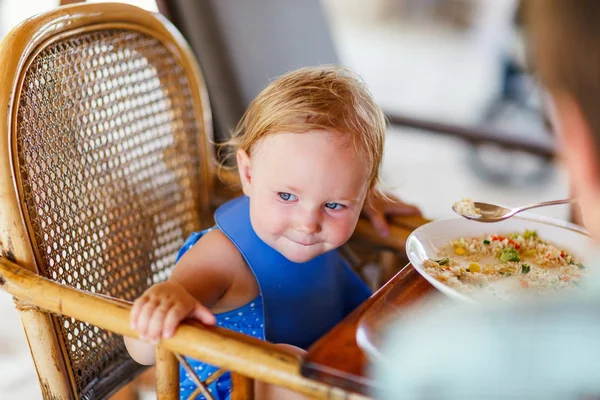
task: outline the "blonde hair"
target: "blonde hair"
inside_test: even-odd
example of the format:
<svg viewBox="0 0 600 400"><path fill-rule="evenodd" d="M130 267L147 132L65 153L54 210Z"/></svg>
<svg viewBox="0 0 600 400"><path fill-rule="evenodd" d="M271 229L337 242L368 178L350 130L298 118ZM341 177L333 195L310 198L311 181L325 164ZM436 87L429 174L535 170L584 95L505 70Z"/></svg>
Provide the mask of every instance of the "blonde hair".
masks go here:
<svg viewBox="0 0 600 400"><path fill-rule="evenodd" d="M231 139L225 144L237 150L241 149L251 154L257 143L270 134L281 132L295 132L300 133L312 130L326 130L345 135L349 135L357 147L358 151L366 156L371 169L369 176L370 189L379 184L379 171L383 155L385 128L384 114L374 101L366 86L358 75L346 69L332 66L304 68L288 73L274 80L252 101L233 133Z"/></svg>

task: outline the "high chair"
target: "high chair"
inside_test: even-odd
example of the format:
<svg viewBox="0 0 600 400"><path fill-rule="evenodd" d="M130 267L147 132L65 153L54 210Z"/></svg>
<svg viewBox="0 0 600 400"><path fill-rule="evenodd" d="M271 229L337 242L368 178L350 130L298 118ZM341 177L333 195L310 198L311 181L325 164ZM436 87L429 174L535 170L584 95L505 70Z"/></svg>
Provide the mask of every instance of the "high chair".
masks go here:
<svg viewBox="0 0 600 400"><path fill-rule="evenodd" d="M128 322L131 302L151 285L168 277L178 250L190 232L211 226L214 207L237 193L215 179L211 141L211 115L202 75L185 41L165 18L130 5L114 3L93 3L62 7L34 17L17 26L0 45L0 287L15 297L45 399L106 399L144 370L127 355L121 335L136 337ZM252 378L286 387L314 398L361 398L299 375L299 360L270 344L233 332L185 322L173 337L160 343L157 359L157 394L160 399L179 399L178 354L186 354L234 372L233 399L253 399ZM356 241L400 252L412 223L395 226L389 239L381 241L365 220L360 222ZM197 393L204 393L207 382L198 382Z"/></svg>

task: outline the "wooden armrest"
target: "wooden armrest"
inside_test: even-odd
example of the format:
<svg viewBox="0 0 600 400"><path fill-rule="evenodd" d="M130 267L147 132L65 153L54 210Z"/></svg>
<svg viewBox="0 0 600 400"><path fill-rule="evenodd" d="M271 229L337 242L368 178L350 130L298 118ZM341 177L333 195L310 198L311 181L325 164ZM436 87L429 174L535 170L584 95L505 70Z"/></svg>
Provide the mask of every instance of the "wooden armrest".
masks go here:
<svg viewBox="0 0 600 400"><path fill-rule="evenodd" d="M275 345L239 333L216 327L207 327L198 323L186 322L179 327L172 338L162 340L160 345L175 353L183 354L261 381L285 387L310 397L328 399L367 399L363 396L347 393L339 389L300 376L300 359L296 356L283 351ZM20 300L50 312L75 318L121 335L138 338L137 332L131 329L129 325L130 303L72 288L47 279L36 274L0 256L0 288L4 290Z"/></svg>

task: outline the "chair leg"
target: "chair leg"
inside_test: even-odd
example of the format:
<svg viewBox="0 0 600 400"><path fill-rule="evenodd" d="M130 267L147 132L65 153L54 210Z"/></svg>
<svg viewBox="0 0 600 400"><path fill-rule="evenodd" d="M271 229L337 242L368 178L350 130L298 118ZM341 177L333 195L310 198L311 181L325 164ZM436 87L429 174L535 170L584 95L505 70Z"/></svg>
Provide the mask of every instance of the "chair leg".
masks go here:
<svg viewBox="0 0 600 400"><path fill-rule="evenodd" d="M232 381L232 391L231 400L254 400L254 381L250 378L233 372L231 373Z"/></svg>
<svg viewBox="0 0 600 400"><path fill-rule="evenodd" d="M159 346L156 352L156 388L157 398L161 400L179 400L179 363L175 355L171 352L163 347Z"/></svg>

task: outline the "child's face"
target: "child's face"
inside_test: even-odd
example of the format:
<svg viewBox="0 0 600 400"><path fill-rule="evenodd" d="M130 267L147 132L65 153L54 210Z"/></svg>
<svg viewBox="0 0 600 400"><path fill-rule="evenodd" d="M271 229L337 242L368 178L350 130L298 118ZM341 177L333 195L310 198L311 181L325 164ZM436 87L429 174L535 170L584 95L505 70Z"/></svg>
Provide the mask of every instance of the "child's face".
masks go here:
<svg viewBox="0 0 600 400"><path fill-rule="evenodd" d="M325 131L311 131L304 133L281 133L269 135L258 144L250 156L243 150L238 151L237 159L244 192L250 199L250 217L254 230L263 241L293 262L306 262L345 243L352 235L365 200L369 185L368 179L370 169L366 160L358 155L355 146L346 137Z"/></svg>

